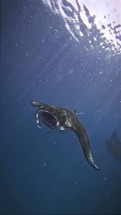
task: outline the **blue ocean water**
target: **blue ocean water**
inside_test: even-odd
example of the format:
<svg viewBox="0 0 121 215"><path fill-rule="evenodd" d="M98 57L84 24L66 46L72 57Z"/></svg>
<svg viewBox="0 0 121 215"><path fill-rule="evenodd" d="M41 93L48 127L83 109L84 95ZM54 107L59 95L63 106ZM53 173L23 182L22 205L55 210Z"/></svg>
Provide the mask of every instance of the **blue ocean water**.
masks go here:
<svg viewBox="0 0 121 215"><path fill-rule="evenodd" d="M106 7L109 13L105 14L105 21L108 16L110 22L106 25L101 23L102 29L100 29L96 23L96 16L89 10L87 5L81 4L80 1L68 1L10 0L1 0L1 7L1 100L0 104L1 108L0 125L1 136L0 141L0 213L3 214L112 214L121 214L121 165L108 151L105 144L106 140L109 139L116 128L121 138L121 63L121 26L115 22L111 21L110 7L111 1ZM96 163L100 166L101 170L97 171L90 166L85 159L77 137L71 132L57 133L51 132L43 132L36 126L35 119L35 110L31 105L31 101L37 101L82 112L78 117L87 130L90 139L92 152ZM118 7L113 9L114 14L113 18L118 16ZM113 35L113 39L107 38L107 25L109 34Z"/></svg>

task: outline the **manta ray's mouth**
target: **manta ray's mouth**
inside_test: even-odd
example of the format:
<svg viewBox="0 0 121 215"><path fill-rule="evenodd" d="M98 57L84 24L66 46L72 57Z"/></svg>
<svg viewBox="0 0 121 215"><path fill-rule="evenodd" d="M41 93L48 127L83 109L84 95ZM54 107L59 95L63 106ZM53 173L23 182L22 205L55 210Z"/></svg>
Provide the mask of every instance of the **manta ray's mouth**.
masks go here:
<svg viewBox="0 0 121 215"><path fill-rule="evenodd" d="M41 128L41 123L43 123L50 128L57 128L57 124L58 122L55 116L50 113L49 112L44 110L45 111L41 110L38 110L36 114L36 122L39 128L40 126Z"/></svg>

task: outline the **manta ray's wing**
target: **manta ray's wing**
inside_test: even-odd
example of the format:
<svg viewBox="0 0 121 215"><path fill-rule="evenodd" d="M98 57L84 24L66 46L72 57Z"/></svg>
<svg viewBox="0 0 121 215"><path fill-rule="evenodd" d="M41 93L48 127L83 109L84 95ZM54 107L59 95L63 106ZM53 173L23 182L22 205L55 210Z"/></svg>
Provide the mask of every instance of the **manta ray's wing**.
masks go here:
<svg viewBox="0 0 121 215"><path fill-rule="evenodd" d="M31 105L34 107L39 108L43 106L45 106L45 104L37 102L31 102Z"/></svg>
<svg viewBox="0 0 121 215"><path fill-rule="evenodd" d="M89 164L94 168L98 170L100 170L100 168L95 164L91 151L89 139L85 128L84 127L78 120L76 117L74 128L73 126L73 129L74 131L78 137L83 151L85 157Z"/></svg>
<svg viewBox="0 0 121 215"><path fill-rule="evenodd" d="M115 131L113 132L111 137L111 141L118 144L119 143L119 139L117 134L117 130L113 130Z"/></svg>
<svg viewBox="0 0 121 215"><path fill-rule="evenodd" d="M121 161L121 141L118 136L117 131L118 130L114 130L112 134L110 139L108 141L107 139L105 143L108 150L120 163Z"/></svg>

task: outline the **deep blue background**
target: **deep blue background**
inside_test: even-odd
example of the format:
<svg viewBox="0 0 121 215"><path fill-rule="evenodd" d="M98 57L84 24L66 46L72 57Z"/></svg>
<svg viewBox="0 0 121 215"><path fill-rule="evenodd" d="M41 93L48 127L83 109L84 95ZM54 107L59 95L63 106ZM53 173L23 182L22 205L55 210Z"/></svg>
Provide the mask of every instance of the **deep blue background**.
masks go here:
<svg viewBox="0 0 121 215"><path fill-rule="evenodd" d="M107 150L104 142L109 139L114 129L117 129L120 136L121 128L121 55L113 54L113 50L100 50L98 40L94 50L85 50L86 39L83 37L79 44L72 38L66 29L62 20L59 16L55 15L39 1L34 1L2 0L1 33L1 113L0 128L1 132L0 149L0 212L7 214L97 214L108 214L121 213L121 164L117 162ZM69 132L63 134L53 133L43 133L36 127L35 120L35 110L30 104L31 101L38 101L63 107L85 113L78 116L87 130L90 138L93 155L96 163L101 167L101 171L99 172L90 167L84 157L78 139L73 133Z"/></svg>

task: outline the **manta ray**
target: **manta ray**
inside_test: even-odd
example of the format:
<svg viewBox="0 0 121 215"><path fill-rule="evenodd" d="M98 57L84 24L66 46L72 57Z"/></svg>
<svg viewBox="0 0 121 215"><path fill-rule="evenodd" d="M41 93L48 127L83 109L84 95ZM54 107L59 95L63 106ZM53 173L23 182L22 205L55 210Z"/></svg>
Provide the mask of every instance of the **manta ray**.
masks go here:
<svg viewBox="0 0 121 215"><path fill-rule="evenodd" d="M111 139L106 140L106 142L105 143L108 150L120 163L121 161L121 140L118 136L117 130L114 130L110 138Z"/></svg>
<svg viewBox="0 0 121 215"><path fill-rule="evenodd" d="M48 127L52 129L57 129L61 131L67 130L68 129L73 131L77 136L79 140L85 157L88 162L91 166L97 170L100 170L100 168L95 164L91 151L89 139L88 135L86 131L86 130L77 117L77 116L76 112L71 111L65 108L62 108L50 105L37 102L31 102L31 105L37 109L35 117L37 126L40 128L41 128L43 122L47 127Z"/></svg>

